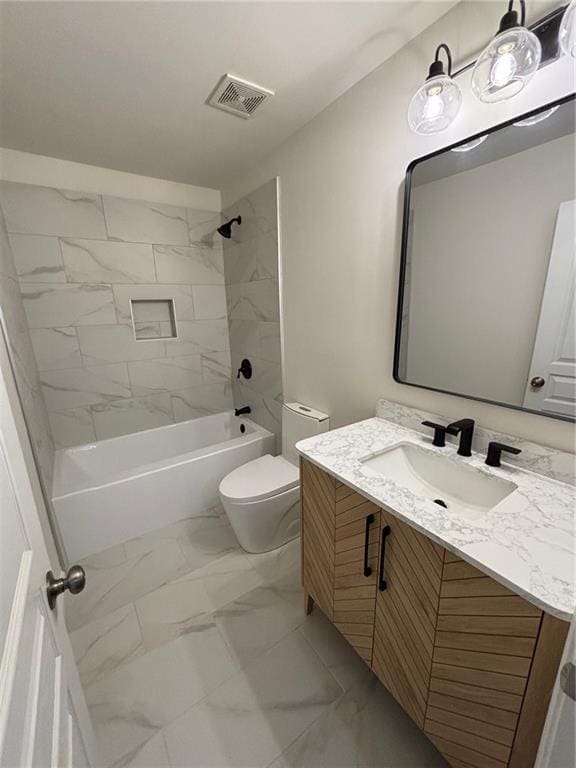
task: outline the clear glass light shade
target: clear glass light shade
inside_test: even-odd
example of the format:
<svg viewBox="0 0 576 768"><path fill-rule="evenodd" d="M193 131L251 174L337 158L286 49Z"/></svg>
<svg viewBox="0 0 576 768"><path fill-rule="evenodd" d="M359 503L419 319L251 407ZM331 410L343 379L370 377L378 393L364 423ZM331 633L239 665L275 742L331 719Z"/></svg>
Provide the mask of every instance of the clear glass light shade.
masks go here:
<svg viewBox="0 0 576 768"><path fill-rule="evenodd" d="M487 139L487 135L483 135L457 147L452 148L451 152L457 152L455 153L463 152L467 152L472 150L479 146Z"/></svg>
<svg viewBox="0 0 576 768"><path fill-rule="evenodd" d="M536 35L524 27L514 27L497 35L486 48L476 62L472 75L472 90L481 101L489 103L514 97L523 89L538 69L541 58L541 45Z"/></svg>
<svg viewBox="0 0 576 768"><path fill-rule="evenodd" d="M451 124L459 112L461 104L461 93L459 88L449 76L439 75L427 80L416 93L411 101L408 112L408 122L413 131L420 134L430 134L443 131Z"/></svg>
<svg viewBox="0 0 576 768"><path fill-rule="evenodd" d="M556 106L532 116L516 122L512 124L517 127L528 127L539 123L547 119L557 111L558 106Z"/></svg>
<svg viewBox="0 0 576 768"><path fill-rule="evenodd" d="M572 0L570 4L563 15L559 32L559 40L561 48L564 53L576 58L576 0Z"/></svg>

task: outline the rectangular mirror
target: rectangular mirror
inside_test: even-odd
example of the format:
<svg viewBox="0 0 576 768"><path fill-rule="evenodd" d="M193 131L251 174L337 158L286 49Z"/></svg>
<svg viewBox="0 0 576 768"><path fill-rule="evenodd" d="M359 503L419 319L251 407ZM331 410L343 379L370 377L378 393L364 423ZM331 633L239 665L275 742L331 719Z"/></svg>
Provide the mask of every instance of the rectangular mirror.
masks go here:
<svg viewBox="0 0 576 768"><path fill-rule="evenodd" d="M575 104L573 95L412 163L407 172L394 371L395 380L403 383L574 421L576 417L575 285L576 270Z"/></svg>

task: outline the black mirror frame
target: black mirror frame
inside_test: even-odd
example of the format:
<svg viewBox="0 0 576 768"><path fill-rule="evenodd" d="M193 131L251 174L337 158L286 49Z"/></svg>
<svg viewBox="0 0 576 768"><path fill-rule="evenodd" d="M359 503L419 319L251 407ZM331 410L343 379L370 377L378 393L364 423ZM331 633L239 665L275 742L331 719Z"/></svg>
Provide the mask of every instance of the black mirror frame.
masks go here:
<svg viewBox="0 0 576 768"><path fill-rule="evenodd" d="M402 231L400 269L397 304L393 368L393 377L396 382L406 386L414 387L489 404L571 423L576 423L573 419L559 414L545 413L531 409L452 391L409 382L402 380L399 375L399 367L401 348L401 329L407 260L408 238L410 219L410 202L412 173L415 167L422 162L459 146L470 142L479 137L488 135L507 127L519 121L538 114L556 106L560 106L576 99L576 93L572 93L561 98L548 103L528 112L517 115L510 119L428 154L415 159L407 167L404 185L404 206L402 220Z"/></svg>

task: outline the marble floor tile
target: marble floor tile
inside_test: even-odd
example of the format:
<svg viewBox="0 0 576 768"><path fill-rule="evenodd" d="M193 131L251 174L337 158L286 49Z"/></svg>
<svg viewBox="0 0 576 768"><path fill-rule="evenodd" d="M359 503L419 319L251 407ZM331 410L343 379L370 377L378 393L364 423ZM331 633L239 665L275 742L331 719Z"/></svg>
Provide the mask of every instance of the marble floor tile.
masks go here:
<svg viewBox="0 0 576 768"><path fill-rule="evenodd" d="M280 548L260 554L245 554L252 566L260 574L265 584L272 584L279 581L284 581L288 584L293 584L295 588L301 585L301 538L297 537Z"/></svg>
<svg viewBox="0 0 576 768"><path fill-rule="evenodd" d="M244 667L278 642L301 624L305 618L303 601L297 606L284 599L277 591L270 587L259 587L234 600L212 614L214 620L226 642L235 661L240 667Z"/></svg>
<svg viewBox="0 0 576 768"><path fill-rule="evenodd" d="M176 542L164 542L156 549L141 556L131 558L111 567L91 567L87 561L83 562L86 572L87 581L82 600L69 602L68 623L70 630L76 629L90 621L103 616L131 602L181 575L186 569L184 558Z"/></svg>
<svg viewBox="0 0 576 768"><path fill-rule="evenodd" d="M128 557L139 555L152 551L163 541L176 541L185 559L189 570L200 568L217 559L231 552L239 549L237 540L226 517L222 515L220 506L204 512L200 515L170 524L150 533L125 542L124 546Z"/></svg>
<svg viewBox="0 0 576 768"><path fill-rule="evenodd" d="M171 766L201 766L205 768L217 768L239 766L254 768L266 766L285 749L309 726L338 700L343 692L304 639L297 633L292 633L242 671L236 674L165 730L166 743Z"/></svg>
<svg viewBox="0 0 576 768"><path fill-rule="evenodd" d="M310 644L344 690L347 690L364 677L367 667L365 663L318 607L315 607L310 615L306 617L299 630L303 636Z"/></svg>
<svg viewBox="0 0 576 768"><path fill-rule="evenodd" d="M143 744L139 745L113 764L110 768L171 768L164 740L162 730Z"/></svg>
<svg viewBox="0 0 576 768"><path fill-rule="evenodd" d="M364 678L342 697L339 702L296 739L284 753L270 764L269 768L363 768L447 768L446 763L433 746L419 729L372 674L366 669Z"/></svg>
<svg viewBox="0 0 576 768"><path fill-rule="evenodd" d="M164 726L175 720L237 671L216 626L208 626L202 630L179 638L139 657L86 689L86 697L103 758L111 764L156 735Z"/></svg>
<svg viewBox="0 0 576 768"><path fill-rule="evenodd" d="M241 551L235 551L211 563L203 568L191 572L186 578L193 581L200 580L204 587L212 611L217 610L250 591L262 585L262 580L258 573L254 570L246 556Z"/></svg>
<svg viewBox="0 0 576 768"><path fill-rule="evenodd" d="M136 600L135 606L142 632L143 641L148 649L158 647L178 637L204 630L208 625L215 626L211 616L210 605L202 580L191 580L185 578L171 582L156 590Z"/></svg>
<svg viewBox="0 0 576 768"><path fill-rule="evenodd" d="M82 561L82 565L94 571L103 570L124 563L127 559L127 557L124 543L120 543L101 551L88 556Z"/></svg>
<svg viewBox="0 0 576 768"><path fill-rule="evenodd" d="M86 624L70 634L71 641L82 684L89 685L116 670L120 665L145 652L135 607L130 603L107 615Z"/></svg>

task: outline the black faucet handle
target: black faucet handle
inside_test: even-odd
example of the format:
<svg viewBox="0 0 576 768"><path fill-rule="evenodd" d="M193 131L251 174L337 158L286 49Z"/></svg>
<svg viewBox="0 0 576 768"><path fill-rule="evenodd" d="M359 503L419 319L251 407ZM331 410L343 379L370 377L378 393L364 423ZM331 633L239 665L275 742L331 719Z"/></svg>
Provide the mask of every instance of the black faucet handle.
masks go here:
<svg viewBox="0 0 576 768"><path fill-rule="evenodd" d="M451 435L455 436L464 430L473 429L475 425L474 419L464 418L450 424L446 428L447 433Z"/></svg>
<svg viewBox="0 0 576 768"><path fill-rule="evenodd" d="M444 425L440 425L436 423L429 421L423 421L421 425L432 428L434 431L433 445L439 447L445 447L445 437L447 429Z"/></svg>
<svg viewBox="0 0 576 768"><path fill-rule="evenodd" d="M489 442L487 456L485 462L488 465L494 467L501 467L501 455L503 451L515 455L521 454L521 449L516 448L496 441Z"/></svg>
<svg viewBox="0 0 576 768"><path fill-rule="evenodd" d="M475 420L468 418L463 418L448 425L446 428L447 433L454 436L460 434L460 439L458 451L459 455L468 457L472 455L472 451L471 451L475 425Z"/></svg>

